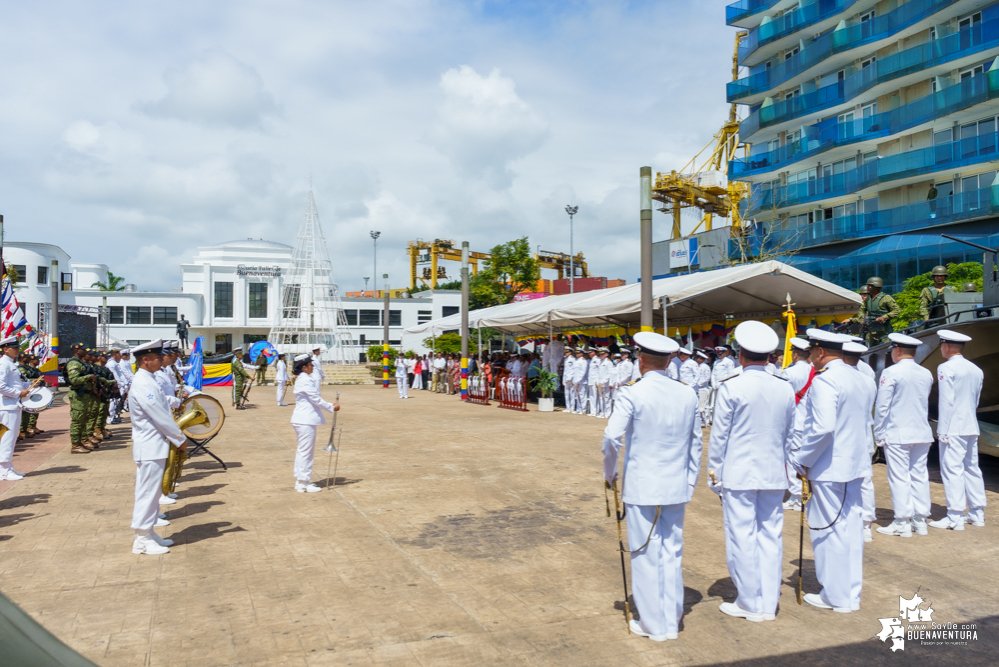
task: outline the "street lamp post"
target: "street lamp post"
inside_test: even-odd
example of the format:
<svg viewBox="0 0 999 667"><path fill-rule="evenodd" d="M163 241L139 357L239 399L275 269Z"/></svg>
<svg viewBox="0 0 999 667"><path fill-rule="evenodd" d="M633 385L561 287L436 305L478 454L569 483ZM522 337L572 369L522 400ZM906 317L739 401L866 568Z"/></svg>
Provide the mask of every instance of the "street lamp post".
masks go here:
<svg viewBox="0 0 999 667"><path fill-rule="evenodd" d="M573 220L574 216L578 211L578 206L567 205L565 209L570 218L570 293L574 293L574 275L575 271L574 266L573 227Z"/></svg>
<svg viewBox="0 0 999 667"><path fill-rule="evenodd" d="M362 292L362 296L365 296L366 294L368 283L370 279L370 277L363 277L364 283L364 292Z"/></svg>
<svg viewBox="0 0 999 667"><path fill-rule="evenodd" d="M373 240L373 261L374 259L373 274L377 279L377 241L381 234L381 231L371 231L370 236Z"/></svg>

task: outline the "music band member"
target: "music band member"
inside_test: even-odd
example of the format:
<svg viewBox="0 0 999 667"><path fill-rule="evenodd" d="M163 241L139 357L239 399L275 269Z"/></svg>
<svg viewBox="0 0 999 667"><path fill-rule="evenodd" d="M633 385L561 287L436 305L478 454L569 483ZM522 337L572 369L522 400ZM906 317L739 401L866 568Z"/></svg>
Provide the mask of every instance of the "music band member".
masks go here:
<svg viewBox="0 0 999 667"><path fill-rule="evenodd" d="M15 444L19 432L22 415L20 400L28 395L33 387L38 386L44 380L38 379L33 384L22 380L20 371L16 362L20 349L17 337L11 336L0 340L0 394L0 421L7 429L0 438L0 480L20 480L25 476L14 469L12 463Z"/></svg>
<svg viewBox="0 0 999 667"><path fill-rule="evenodd" d="M318 383L313 375L314 369L313 357L305 353L295 358L293 373L296 378L294 388L296 403L291 422L297 434L298 442L294 468L295 482L295 490L300 493L312 493L321 491L319 486L311 483L317 426L327 424L322 410L332 412L338 411L340 407L338 403L331 403L322 399Z"/></svg>
<svg viewBox="0 0 999 667"><path fill-rule="evenodd" d="M133 455L136 467L135 501L131 526L135 532L132 550L134 554L160 555L168 552L173 541L159 537L153 529L158 517L163 476L171 442L184 450L186 439L175 421L170 407L155 374L161 367L163 357L162 340L156 340L132 349L137 366L128 400L132 427Z"/></svg>

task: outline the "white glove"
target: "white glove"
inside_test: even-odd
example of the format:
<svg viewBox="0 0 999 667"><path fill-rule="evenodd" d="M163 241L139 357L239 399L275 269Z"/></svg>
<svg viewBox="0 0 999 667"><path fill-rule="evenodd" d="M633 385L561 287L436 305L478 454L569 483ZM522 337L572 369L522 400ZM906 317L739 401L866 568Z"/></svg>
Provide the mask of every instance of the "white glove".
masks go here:
<svg viewBox="0 0 999 667"><path fill-rule="evenodd" d="M938 440L940 444L950 444L949 436L948 435L944 435L938 434Z"/></svg>

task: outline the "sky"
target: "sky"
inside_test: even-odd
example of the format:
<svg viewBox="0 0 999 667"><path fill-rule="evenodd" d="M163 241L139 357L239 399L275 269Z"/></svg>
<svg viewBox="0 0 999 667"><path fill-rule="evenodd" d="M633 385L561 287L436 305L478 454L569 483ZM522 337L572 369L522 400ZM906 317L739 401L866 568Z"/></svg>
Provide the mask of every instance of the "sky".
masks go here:
<svg viewBox="0 0 999 667"><path fill-rule="evenodd" d="M389 273L393 287L409 286L407 242L418 239L468 241L476 252L526 235L535 249L569 252L568 204L576 205L574 248L584 253L592 275L638 280L638 172L644 164L656 171L681 168L726 121L725 84L729 79L734 31L724 24L724 1L637 1L339 1L87 2L41 0L0 4L5 36L0 42L0 205L6 241L54 242L79 262L103 263L145 291L180 289L180 264L191 260L198 247L247 237L294 243L311 182L341 292L361 289L373 270L371 230L379 230L378 273ZM669 235L669 218L657 212L653 236L659 241Z"/></svg>

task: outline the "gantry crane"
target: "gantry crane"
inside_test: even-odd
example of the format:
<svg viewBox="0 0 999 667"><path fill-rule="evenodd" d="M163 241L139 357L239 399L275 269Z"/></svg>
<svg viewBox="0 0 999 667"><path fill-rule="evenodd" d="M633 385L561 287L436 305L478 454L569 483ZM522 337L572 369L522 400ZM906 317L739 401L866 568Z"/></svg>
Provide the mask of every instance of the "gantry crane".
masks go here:
<svg viewBox="0 0 999 667"><path fill-rule="evenodd" d="M418 281L435 289L439 281L447 281L446 269L438 264L440 260L461 261L461 249L451 240L436 239L432 242L417 240L408 242L408 251L410 258L411 289L416 289ZM560 279L569 275L571 262L583 278L588 277L588 268L582 252L578 252L570 261L570 254L547 251L540 251L534 255L540 268L557 270ZM478 272L478 261L489 261L491 257L490 253L469 252L469 261L472 276ZM421 275L418 271L419 265L428 263Z"/></svg>
<svg viewBox="0 0 999 667"><path fill-rule="evenodd" d="M736 104L732 103L728 120L710 142L689 161L679 172L674 170L668 174L658 173L652 191L652 198L665 204L661 211L672 213L673 223L671 238L677 239L682 237L680 218L682 208L698 208L705 214L691 233L704 225L706 231L711 231L714 214L724 218L731 217L732 234L740 233L741 225L739 203L748 196L749 188L747 183L727 180L728 161L735 157L735 152L739 144L738 132L739 126ZM733 80L738 80L738 43L748 33L741 31L736 34L732 71ZM698 167L698 159L707 149L711 149L710 156Z"/></svg>

